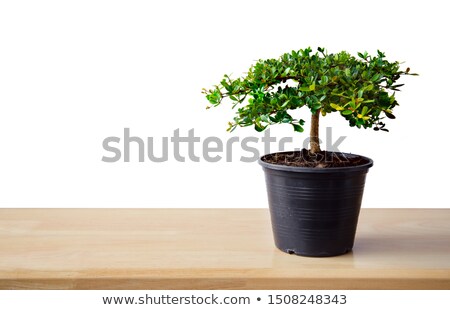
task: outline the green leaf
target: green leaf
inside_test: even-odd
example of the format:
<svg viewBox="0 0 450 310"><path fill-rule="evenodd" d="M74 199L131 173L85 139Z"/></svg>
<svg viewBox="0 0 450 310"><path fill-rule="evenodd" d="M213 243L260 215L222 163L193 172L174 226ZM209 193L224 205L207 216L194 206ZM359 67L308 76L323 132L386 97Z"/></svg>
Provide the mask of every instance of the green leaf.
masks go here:
<svg viewBox="0 0 450 310"><path fill-rule="evenodd" d="M292 124L292 125L294 129L294 131L299 132L303 132L304 130L302 126L296 124Z"/></svg>
<svg viewBox="0 0 450 310"><path fill-rule="evenodd" d="M312 110L313 109L316 111L320 109L321 109L322 105L319 103L315 104L312 106Z"/></svg>
<svg viewBox="0 0 450 310"><path fill-rule="evenodd" d="M345 109L343 107L333 103L331 103L330 106L334 109L338 111L341 111Z"/></svg>
<svg viewBox="0 0 450 310"><path fill-rule="evenodd" d="M285 68L287 69L283 72L282 77L286 77L289 73L291 69L288 67L289 68Z"/></svg>
<svg viewBox="0 0 450 310"><path fill-rule="evenodd" d="M223 87L227 90L231 89L230 88L229 84L227 83L225 79L220 82Z"/></svg>
<svg viewBox="0 0 450 310"><path fill-rule="evenodd" d="M254 129L259 132L265 131L263 130L267 127L265 126L259 126L256 124L255 123Z"/></svg>
<svg viewBox="0 0 450 310"><path fill-rule="evenodd" d="M391 119L395 119L396 117L392 114L388 112L384 111L384 112L387 117Z"/></svg>
<svg viewBox="0 0 450 310"><path fill-rule="evenodd" d="M314 91L315 89L315 83L314 83L310 85L309 88L310 91Z"/></svg>
<svg viewBox="0 0 450 310"><path fill-rule="evenodd" d="M231 133L232 132L236 129L237 125L232 125L234 126L231 126L226 130Z"/></svg>
<svg viewBox="0 0 450 310"><path fill-rule="evenodd" d="M270 123L268 116L263 114L263 115L260 116L261 121L265 122L266 123Z"/></svg>
<svg viewBox="0 0 450 310"><path fill-rule="evenodd" d="M288 105L290 101L291 100L288 100L284 103L283 104L281 107L282 108L286 108Z"/></svg>
<svg viewBox="0 0 450 310"><path fill-rule="evenodd" d="M391 86L392 88L396 88L404 86L406 84L399 84Z"/></svg>
<svg viewBox="0 0 450 310"><path fill-rule="evenodd" d="M344 115L348 115L353 114L353 111L349 110L345 110L341 112L343 116Z"/></svg>
<svg viewBox="0 0 450 310"><path fill-rule="evenodd" d="M361 115L363 116L367 113L368 109L367 105L366 107L365 105L362 109Z"/></svg>
<svg viewBox="0 0 450 310"><path fill-rule="evenodd" d="M362 98L363 94L363 90L362 89L358 91L358 98Z"/></svg>
<svg viewBox="0 0 450 310"><path fill-rule="evenodd" d="M363 119L359 118L356 120L356 124L357 126L360 125L364 125L365 121Z"/></svg>
<svg viewBox="0 0 450 310"><path fill-rule="evenodd" d="M379 80L381 76L379 75L381 74L376 74L372 77L371 81L373 81L374 82Z"/></svg>
<svg viewBox="0 0 450 310"><path fill-rule="evenodd" d="M348 104L354 109L356 109L356 103L354 98L353 97L351 101L346 104Z"/></svg>

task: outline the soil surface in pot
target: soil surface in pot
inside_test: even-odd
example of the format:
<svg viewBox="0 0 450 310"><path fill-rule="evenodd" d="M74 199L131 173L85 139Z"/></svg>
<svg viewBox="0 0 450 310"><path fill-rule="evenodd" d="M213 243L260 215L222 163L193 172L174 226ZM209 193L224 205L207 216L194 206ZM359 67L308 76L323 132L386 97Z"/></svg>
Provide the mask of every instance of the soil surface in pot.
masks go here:
<svg viewBox="0 0 450 310"><path fill-rule="evenodd" d="M349 156L342 153L322 151L317 153L311 153L309 150L303 149L300 151L286 152L270 154L263 156L262 160L267 163L279 165L300 167L319 168L348 167L357 166L367 163L367 160L363 157L356 155L351 155Z"/></svg>

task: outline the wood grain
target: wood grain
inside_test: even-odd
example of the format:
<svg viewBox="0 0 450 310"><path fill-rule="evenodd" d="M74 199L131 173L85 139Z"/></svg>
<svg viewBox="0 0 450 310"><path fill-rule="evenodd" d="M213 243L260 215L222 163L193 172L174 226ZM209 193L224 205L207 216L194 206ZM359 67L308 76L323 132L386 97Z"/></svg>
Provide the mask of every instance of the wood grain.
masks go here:
<svg viewBox="0 0 450 310"><path fill-rule="evenodd" d="M339 257L323 258L308 258L284 254L273 246L268 209L0 209L0 289L7 289L450 289L450 209L362 209L354 251Z"/></svg>

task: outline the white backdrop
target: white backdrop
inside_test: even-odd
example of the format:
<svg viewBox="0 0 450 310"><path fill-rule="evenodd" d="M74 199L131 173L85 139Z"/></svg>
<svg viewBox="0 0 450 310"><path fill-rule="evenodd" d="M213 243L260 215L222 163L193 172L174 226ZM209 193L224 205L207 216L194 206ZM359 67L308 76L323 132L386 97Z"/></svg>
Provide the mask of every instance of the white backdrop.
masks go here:
<svg viewBox="0 0 450 310"><path fill-rule="evenodd" d="M102 147L102 140L109 136L123 137L124 128L130 128L131 134L142 138L154 137L156 145L161 145L161 137L172 135L178 127L182 136L193 128L199 137L217 136L225 141L231 137L261 136L249 128L239 129L231 134L224 132L233 112L226 106L207 111L201 89L218 83L224 73L241 74L257 59L277 57L294 49L323 46L331 52L384 51L390 60L401 60L421 76L403 78L406 85L398 96L397 119L388 121L389 133L349 128L345 120L336 114L322 119L322 128L333 126L333 136L349 136L340 146L340 150L370 156L376 162L368 176L363 207L449 207L446 176L450 173L448 162L447 113L450 102L447 95L450 64L448 57L450 23L444 1L244 1L240 0L214 1L17 1L0 2L0 207L267 207L263 170L255 163L242 163L238 159L244 153L235 146L232 162L176 162L171 152L167 163L138 162L136 156L129 162L104 163L101 156L110 156ZM272 127L272 135L279 137L294 135L299 147L306 134L293 134L290 126ZM197 156L202 148L197 145Z"/></svg>

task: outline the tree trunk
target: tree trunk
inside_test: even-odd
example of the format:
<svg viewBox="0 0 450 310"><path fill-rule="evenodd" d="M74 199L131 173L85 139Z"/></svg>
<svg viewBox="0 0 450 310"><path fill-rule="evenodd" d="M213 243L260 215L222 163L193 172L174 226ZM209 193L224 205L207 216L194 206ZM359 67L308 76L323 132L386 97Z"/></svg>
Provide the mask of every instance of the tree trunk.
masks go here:
<svg viewBox="0 0 450 310"><path fill-rule="evenodd" d="M311 120L310 139L310 149L311 153L316 153L321 151L319 141L319 120L320 110L317 110L317 112L311 116Z"/></svg>

